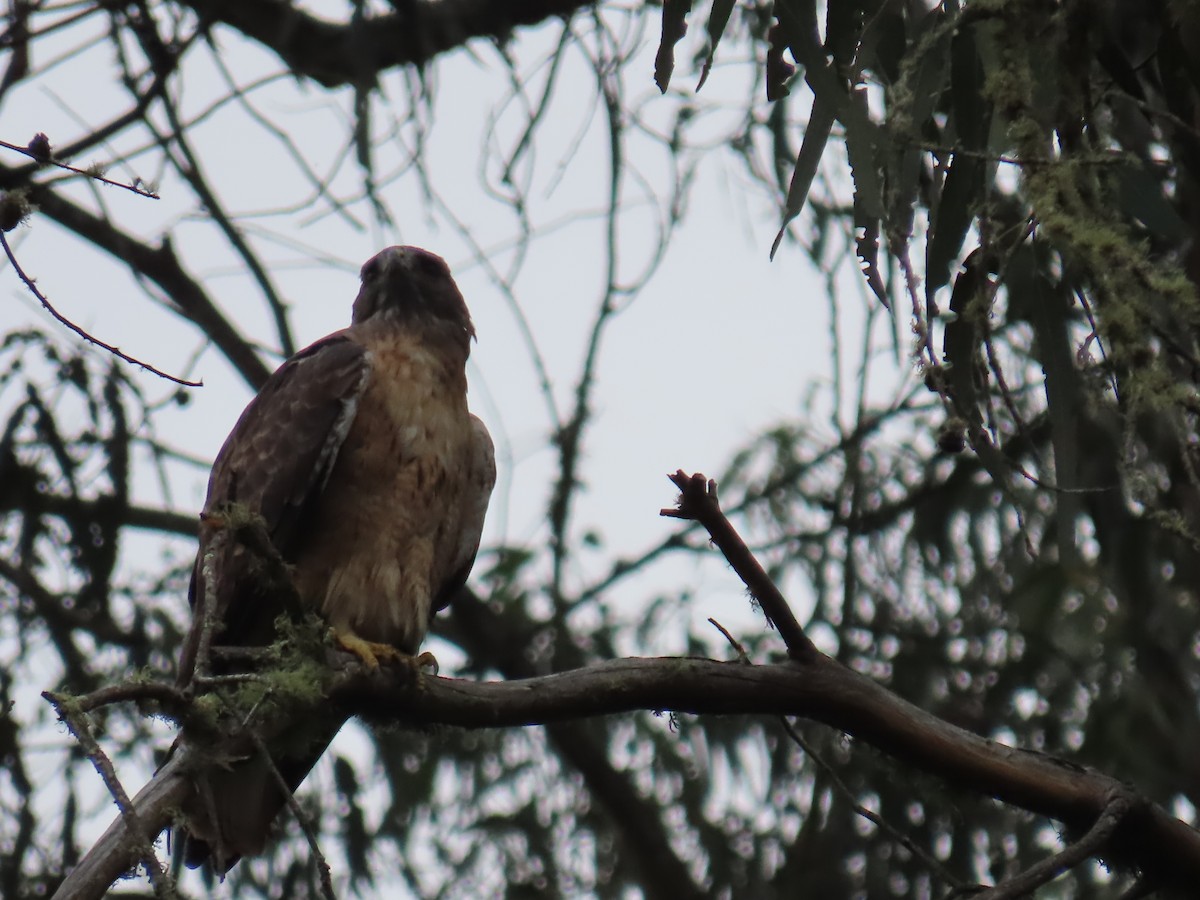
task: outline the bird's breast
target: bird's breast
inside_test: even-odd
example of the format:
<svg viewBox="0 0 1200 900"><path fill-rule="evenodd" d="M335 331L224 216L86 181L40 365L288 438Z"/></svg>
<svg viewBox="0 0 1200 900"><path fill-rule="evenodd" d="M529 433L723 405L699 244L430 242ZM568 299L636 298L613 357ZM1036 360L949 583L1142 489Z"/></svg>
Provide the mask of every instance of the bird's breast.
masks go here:
<svg viewBox="0 0 1200 900"><path fill-rule="evenodd" d="M465 398L465 366L404 335L370 342L371 374L358 401L358 407L312 519L312 535L296 564L297 586L303 598L322 613L333 626L368 640L389 643L414 653L427 630L433 596L450 576L467 473L465 461L470 450L471 424Z"/></svg>

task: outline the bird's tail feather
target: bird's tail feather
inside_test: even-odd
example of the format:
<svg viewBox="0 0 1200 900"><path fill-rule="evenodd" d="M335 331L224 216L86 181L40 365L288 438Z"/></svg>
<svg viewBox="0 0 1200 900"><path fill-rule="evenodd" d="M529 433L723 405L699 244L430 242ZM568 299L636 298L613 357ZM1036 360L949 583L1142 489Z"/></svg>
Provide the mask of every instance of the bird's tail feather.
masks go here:
<svg viewBox="0 0 1200 900"><path fill-rule="evenodd" d="M176 829L174 844L187 866L194 869L208 863L219 877L223 876L244 856L253 856L262 852L271 834L273 823L340 729L345 719L312 721L270 741L270 761L252 745L244 756L217 762L196 778L197 789L183 811L185 824ZM280 779L288 786L286 794Z"/></svg>

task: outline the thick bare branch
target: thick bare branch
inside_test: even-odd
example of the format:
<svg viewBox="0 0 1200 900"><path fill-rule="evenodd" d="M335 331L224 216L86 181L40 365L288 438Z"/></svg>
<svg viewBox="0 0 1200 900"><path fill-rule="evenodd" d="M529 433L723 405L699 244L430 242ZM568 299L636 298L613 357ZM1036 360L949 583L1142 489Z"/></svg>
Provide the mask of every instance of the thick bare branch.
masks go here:
<svg viewBox="0 0 1200 900"><path fill-rule="evenodd" d="M954 784L1049 817L1080 831L1089 830L1111 807L1113 792L1127 790L1119 781L1099 772L1043 754L1005 746L958 728L905 701L877 683L818 652L809 663L756 666L692 658L622 659L559 674L518 681L485 683L439 678L426 679L423 691L413 691L400 676L368 676L356 671L342 674L331 689L331 697L359 713L466 727L496 727L538 724L645 709L700 714L768 714L801 716L828 724L904 762ZM1182 884L1200 884L1200 833L1145 799L1136 797L1112 835L1109 849L1113 856Z"/></svg>
<svg viewBox="0 0 1200 900"><path fill-rule="evenodd" d="M189 514L159 508L129 505L111 512L121 517L120 526L159 532L174 536L195 539L199 526L199 518L193 513ZM31 516L50 515L68 517L97 517L101 511L109 512L109 508L105 508L103 502L53 494L39 494L31 498L22 496L20 511ZM0 513L17 510L16 498L4 494L0 499Z"/></svg>
<svg viewBox="0 0 1200 900"><path fill-rule="evenodd" d="M1200 884L1200 833L1103 773L1045 755L1001 745L952 725L894 695L884 687L818 652L807 664L752 665L695 658L621 659L559 674L514 681L485 683L427 676L416 690L406 672L367 672L340 653L333 660L342 666L329 684L328 699L373 721L390 720L471 728L529 726L639 710L699 714L761 714L801 716L828 724L903 762L956 785L1054 819L1079 832L1090 831L1113 807L1114 795L1129 805L1120 820L1107 831L1106 857L1155 873L1167 885ZM88 854L80 868L117 875L134 863L136 849L107 835L101 849ZM144 811L142 796L158 798L155 781L180 778L179 766L167 766L133 803L147 830L165 827L168 819L160 807ZM95 852L125 854L118 860L101 863L91 859ZM73 888L59 897L81 898L101 895L78 892ZM177 801L187 786L168 789Z"/></svg>
<svg viewBox="0 0 1200 900"><path fill-rule="evenodd" d="M583 0L522 0L500 4L489 0L420 0L403 4L404 12L336 23L313 16L288 0L190 0L186 3L208 22L226 24L275 52L291 71L330 87L371 84L380 71L410 64L422 64L477 37L504 39L517 27L535 25L553 17L563 17L592 4Z"/></svg>

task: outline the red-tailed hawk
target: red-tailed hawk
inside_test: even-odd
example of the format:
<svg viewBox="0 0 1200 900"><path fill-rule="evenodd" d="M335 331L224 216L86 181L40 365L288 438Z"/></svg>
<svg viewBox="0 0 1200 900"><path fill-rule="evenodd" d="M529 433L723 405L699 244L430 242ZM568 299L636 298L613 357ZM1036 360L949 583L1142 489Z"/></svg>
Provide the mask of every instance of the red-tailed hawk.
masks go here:
<svg viewBox="0 0 1200 900"><path fill-rule="evenodd" d="M214 461L205 508L210 524L230 502L261 515L273 545L289 568L301 604L326 619L340 644L373 666L383 656L417 653L433 613L446 605L465 581L474 561L495 473L493 446L485 426L467 410L465 368L474 329L465 303L442 258L418 248L398 246L381 251L361 268L361 285L348 328L325 337L283 363L246 408ZM286 797L262 755L249 753L209 772L186 809L185 861L193 867L208 860L222 874L241 856L260 853ZM275 622L286 604L265 594L250 570L257 562L234 541L213 544L217 531L204 525L189 597L196 612L205 597L215 598L213 646L262 646L275 640ZM336 715L329 720L275 726L274 764L294 791L344 722ZM180 659L180 681L186 684L194 670L204 624L198 611ZM211 562L214 584L205 584L205 555L210 547L219 548Z"/></svg>

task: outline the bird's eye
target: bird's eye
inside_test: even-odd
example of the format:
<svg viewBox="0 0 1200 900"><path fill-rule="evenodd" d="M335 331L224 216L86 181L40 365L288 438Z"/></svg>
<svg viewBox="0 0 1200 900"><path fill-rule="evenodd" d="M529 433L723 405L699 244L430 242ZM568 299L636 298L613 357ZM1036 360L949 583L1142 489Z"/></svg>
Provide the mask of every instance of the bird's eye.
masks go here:
<svg viewBox="0 0 1200 900"><path fill-rule="evenodd" d="M363 267L360 273L360 279L364 284L368 283L378 277L382 266L376 258L371 258Z"/></svg>

